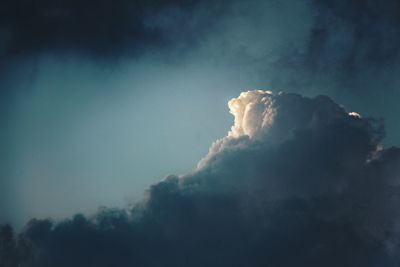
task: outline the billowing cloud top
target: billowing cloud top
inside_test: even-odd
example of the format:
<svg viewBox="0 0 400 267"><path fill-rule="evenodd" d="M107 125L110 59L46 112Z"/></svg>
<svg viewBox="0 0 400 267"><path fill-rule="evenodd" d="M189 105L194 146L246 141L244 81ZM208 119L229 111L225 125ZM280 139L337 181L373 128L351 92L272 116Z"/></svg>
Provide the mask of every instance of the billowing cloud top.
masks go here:
<svg viewBox="0 0 400 267"><path fill-rule="evenodd" d="M234 125L229 133L229 136L236 138L247 134L251 138L261 134L259 132L266 128L272 124L274 114L272 92L270 91L265 91L259 90L257 91L249 91L241 93L240 96L229 101L228 105L230 109L230 113L234 115L235 119Z"/></svg>
<svg viewBox="0 0 400 267"><path fill-rule="evenodd" d="M1 262L24 266L393 266L397 266L400 261L400 224L398 208L400 201L400 148L383 149L380 144L383 134L381 122L350 113L327 97L306 98L296 94L276 94L259 90L246 92L228 102L235 121L227 136L216 141L193 172L179 177L172 175L149 188L146 199L130 211L104 210L91 219L80 215L60 223L54 223L49 220L31 220L18 236L14 238L11 227L4 226L1 231Z"/></svg>

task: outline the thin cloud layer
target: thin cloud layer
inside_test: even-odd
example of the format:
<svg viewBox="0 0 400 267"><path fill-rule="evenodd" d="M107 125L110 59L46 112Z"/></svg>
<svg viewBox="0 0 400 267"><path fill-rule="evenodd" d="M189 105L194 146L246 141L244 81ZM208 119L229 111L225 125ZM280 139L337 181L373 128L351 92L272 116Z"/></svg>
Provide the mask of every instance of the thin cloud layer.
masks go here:
<svg viewBox="0 0 400 267"><path fill-rule="evenodd" d="M215 142L194 172L181 176L171 175L148 189L145 200L129 211L104 209L90 219L82 215L57 223L47 220L32 219L21 233L15 235L9 225L1 228L0 262L15 266L149 266L395 266L400 262L399 221L400 148L383 149L380 144L383 137L383 128L381 122L350 113L326 96L308 98L295 94L279 94L258 90L243 93L229 102L230 109L236 120L227 136Z"/></svg>

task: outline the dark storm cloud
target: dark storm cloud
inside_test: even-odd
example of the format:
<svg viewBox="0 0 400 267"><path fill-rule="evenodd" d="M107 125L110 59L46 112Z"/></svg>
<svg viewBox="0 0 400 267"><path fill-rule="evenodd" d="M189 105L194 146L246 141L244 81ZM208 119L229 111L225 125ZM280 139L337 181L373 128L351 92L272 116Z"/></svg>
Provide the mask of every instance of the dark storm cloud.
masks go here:
<svg viewBox="0 0 400 267"><path fill-rule="evenodd" d="M334 54L337 58L338 67L340 67L351 76L351 70L363 67L361 64L385 66L396 64L398 59L400 50L399 46L400 42L399 34L400 16L400 2L391 0L387 1L328 1L315 1L318 12L316 23L312 31L308 51L308 56L310 63L318 67L319 62L328 59L327 50L336 50ZM345 45L347 49L343 49Z"/></svg>
<svg viewBox="0 0 400 267"><path fill-rule="evenodd" d="M129 1L125 0L111 1L83 1L71 0L53 1L43 0L37 1L21 0L15 1L7 0L0 3L0 57L5 58L19 56L29 53L36 53L53 51L60 53L68 51L103 57L108 56L116 56L142 53L149 49L158 49L181 43L181 45L192 42L204 31L204 26L208 23L212 23L221 10L220 4L208 2L171 0L151 1Z"/></svg>
<svg viewBox="0 0 400 267"><path fill-rule="evenodd" d="M193 55L200 50L201 55L229 65L235 64L248 65L251 72L267 78L273 87L289 90L324 87L327 92L364 89L372 90L368 84L376 82L370 80L371 74L391 91L398 83L392 76L399 73L400 21L400 7L397 0L375 1L330 1L253 1L249 3L238 1L186 1L174 0L152 1L65 1L15 1L8 0L0 2L0 54L2 65L10 68L13 62L23 60L26 56L49 52L59 55L68 52L80 55L81 59L89 56L98 59L123 58L127 56L142 56L149 52L159 54L178 61L193 60Z"/></svg>
<svg viewBox="0 0 400 267"><path fill-rule="evenodd" d="M306 37L305 43L287 45L274 65L277 69L276 74L277 83L282 82L289 77L287 71L294 76L288 81L294 86L308 86L313 85L331 88L335 91L345 90L356 91L376 90L376 83L385 85L385 91L391 91L398 86L397 76L400 70L399 66L400 52L400 4L397 0L375 1L360 1L356 0L348 1L323 0L325 1L311 1L313 20L311 27L304 33Z"/></svg>
<svg viewBox="0 0 400 267"><path fill-rule="evenodd" d="M379 144L383 136L383 130L380 122L348 112L327 97L306 98L295 94L273 94L263 91L245 92L228 104L235 119L235 124L227 136L215 142L194 172L180 177L172 175L149 188L146 199L129 212L105 209L90 219L82 215L57 223L47 220L31 220L20 234L14 235L10 227L4 226L1 231L1 260L11 266L86 266L271 266L397 266L400 259L399 219L400 150L396 148L382 149Z"/></svg>

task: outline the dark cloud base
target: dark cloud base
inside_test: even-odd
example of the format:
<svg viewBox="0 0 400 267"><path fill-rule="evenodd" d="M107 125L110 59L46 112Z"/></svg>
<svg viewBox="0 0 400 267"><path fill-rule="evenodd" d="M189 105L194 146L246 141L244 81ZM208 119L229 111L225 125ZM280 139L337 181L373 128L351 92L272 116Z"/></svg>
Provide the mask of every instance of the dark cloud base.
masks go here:
<svg viewBox="0 0 400 267"><path fill-rule="evenodd" d="M209 1L189 1L171 0L131 1L125 0L111 1L107 0L97 1L78 1L74 0L50 1L46 0L34 1L19 0L15 1L5 0L0 3L0 58L7 58L30 54L49 52L61 53L70 52L102 58L141 54L148 50L157 50L181 42L191 42L195 40L196 36L204 34L204 24L207 24L206 20L213 21L212 17L217 17L221 10L222 1L213 4ZM210 12L207 17L195 17L202 8L208 8ZM200 20L191 24L191 29L182 21L190 18ZM178 27L182 38L178 38L174 31ZM196 34L189 32L194 30Z"/></svg>
<svg viewBox="0 0 400 267"><path fill-rule="evenodd" d="M217 266L397 266L400 262L399 231L399 178L400 148L381 149L379 144L383 136L382 125L377 121L349 114L327 97L306 98L293 94L282 94L274 96L260 91L250 100L246 119L250 124L259 113L264 104L272 109L268 110L273 115L273 122L261 128L258 137L245 136L237 137L228 136L216 142L203 161L203 165L190 174L180 177L172 175L149 188L145 199L131 210L103 209L93 217L78 215L61 222L32 219L19 234L15 234L10 226L2 226L0 232L0 263L4 266Z"/></svg>
<svg viewBox="0 0 400 267"><path fill-rule="evenodd" d="M211 42L218 40L214 35L218 31L232 30L239 35L241 29L230 29L234 26L220 24L238 17L247 22L257 22L257 19L247 15L260 11L266 16L271 12L276 12L274 5L263 5L262 1L256 1L255 5L241 5L242 13L232 13L232 9L241 1L205 1L193 0L187 1L171 0L131 1L126 0L78 1L49 1L5 0L0 3L0 55L2 60L13 57L52 51L60 54L70 51L83 55L89 55L101 58L142 54L147 50L169 52L161 49L176 50L184 47L192 50L209 38ZM274 51L280 54L273 67L294 70L307 78L314 80L309 75L319 75L333 71L338 79L347 80L371 67L375 70L381 68L396 67L399 56L399 23L400 6L397 0L373 1L342 1L325 0L323 1L304 1L304 5L309 6L313 20L297 44L289 43L280 43L278 48L284 47L284 51ZM245 52L253 40L249 40L242 45ZM235 40L222 40L229 46ZM287 5L296 8L294 4L288 0ZM261 27L259 34L266 34Z"/></svg>

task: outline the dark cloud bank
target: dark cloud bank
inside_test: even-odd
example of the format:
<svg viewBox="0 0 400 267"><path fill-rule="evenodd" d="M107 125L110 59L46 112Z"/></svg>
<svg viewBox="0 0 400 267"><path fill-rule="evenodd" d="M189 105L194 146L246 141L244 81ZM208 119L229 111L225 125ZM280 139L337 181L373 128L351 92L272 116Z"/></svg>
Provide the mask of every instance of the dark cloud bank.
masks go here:
<svg viewBox="0 0 400 267"><path fill-rule="evenodd" d="M363 91L368 90L377 90L376 87L369 86L368 83L384 83L387 88L398 84L392 75L399 72L400 40L399 34L400 16L400 2L395 0L377 1L345 1L325 0L323 1L310 1L314 18L311 25L303 35L307 36L304 44L290 44L284 47L284 51L275 64L280 70L289 69L294 77L290 82L294 82L297 86L323 83L327 85L328 80L340 89ZM287 75L280 77L285 81Z"/></svg>
<svg viewBox="0 0 400 267"><path fill-rule="evenodd" d="M93 1L62 0L58 1L3 0L0 4L0 56L3 60L46 52L62 53L67 51L100 58L104 57L134 55L161 50L175 57L176 53L170 52L182 49L196 50L198 45L213 50L224 44L227 54L232 53L237 57L245 56L243 63L257 61L267 65L271 64L265 57L275 57L274 67L288 69L297 72L297 79L293 78L297 83L314 80L310 75L335 75L336 79L350 79L365 72L398 67L400 36L400 5L397 0L374 1L343 0L305 1L253 1L249 3L239 1L159 0L145 1L111 0ZM274 55L266 53L260 48L261 57L251 58L252 42L268 39L270 44L275 42ZM250 25L256 28L257 38L251 35L249 40L237 40ZM304 10L301 22L295 9ZM280 27L282 17L287 22L288 28ZM277 28L278 34L274 35L268 23ZM295 24L303 23L304 27L295 28ZM297 35L298 39L291 39L290 35ZM228 37L224 32L235 32ZM207 47L209 41L211 46Z"/></svg>
<svg viewBox="0 0 400 267"><path fill-rule="evenodd" d="M155 50L165 47L171 49L170 45L182 42L193 43L197 37L203 35L209 23L213 23L222 11L222 1L185 1L174 0L146 1L133 1L123 0L113 1L107 0L97 1L89 0L85 1L71 0L52 1L46 0L35 1L25 0L5 0L0 3L0 56L4 59L46 52L62 53L67 51L97 57L106 57L143 53L147 50ZM184 22L189 18L193 21L190 25ZM204 12L206 8L208 12Z"/></svg>
<svg viewBox="0 0 400 267"><path fill-rule="evenodd" d="M381 122L346 111L326 96L308 98L295 94L272 94L265 91L245 92L228 104L235 119L235 124L229 134L212 145L209 153L192 173L179 177L172 175L150 187L144 200L129 211L110 209L103 209L93 217L77 215L60 223L45 219L32 219L19 234L13 233L11 226L2 226L0 233L0 261L3 266L249 266L397 266L400 261L399 218L400 148L383 149L379 144L384 135Z"/></svg>

